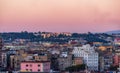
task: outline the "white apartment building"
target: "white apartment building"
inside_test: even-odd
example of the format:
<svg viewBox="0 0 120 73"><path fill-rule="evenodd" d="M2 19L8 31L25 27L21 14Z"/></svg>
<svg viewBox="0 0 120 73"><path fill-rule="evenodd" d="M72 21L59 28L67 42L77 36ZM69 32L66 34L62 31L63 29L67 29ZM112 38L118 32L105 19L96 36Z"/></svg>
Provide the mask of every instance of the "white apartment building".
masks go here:
<svg viewBox="0 0 120 73"><path fill-rule="evenodd" d="M89 71L90 70L98 71L98 64L99 66L98 61L98 54L99 53L95 52L94 47L92 47L88 44L86 45L81 46L83 47L74 47L73 52L72 52L75 58L76 57L83 57L84 62L87 66Z"/></svg>

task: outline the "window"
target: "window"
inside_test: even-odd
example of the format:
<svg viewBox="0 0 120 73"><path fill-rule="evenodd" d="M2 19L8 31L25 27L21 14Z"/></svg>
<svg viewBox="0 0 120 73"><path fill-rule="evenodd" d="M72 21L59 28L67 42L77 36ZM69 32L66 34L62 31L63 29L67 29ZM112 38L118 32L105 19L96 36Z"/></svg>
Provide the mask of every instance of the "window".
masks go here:
<svg viewBox="0 0 120 73"><path fill-rule="evenodd" d="M40 69L38 69L38 72L40 72Z"/></svg>
<svg viewBox="0 0 120 73"><path fill-rule="evenodd" d="M32 67L32 64L30 64L30 67Z"/></svg>
<svg viewBox="0 0 120 73"><path fill-rule="evenodd" d="M28 69L25 70L28 71Z"/></svg>
<svg viewBox="0 0 120 73"><path fill-rule="evenodd" d="M28 67L28 64L26 64L26 67Z"/></svg>
<svg viewBox="0 0 120 73"><path fill-rule="evenodd" d="M38 64L38 67L40 67L40 64Z"/></svg>
<svg viewBox="0 0 120 73"><path fill-rule="evenodd" d="M32 69L29 70L32 72Z"/></svg>

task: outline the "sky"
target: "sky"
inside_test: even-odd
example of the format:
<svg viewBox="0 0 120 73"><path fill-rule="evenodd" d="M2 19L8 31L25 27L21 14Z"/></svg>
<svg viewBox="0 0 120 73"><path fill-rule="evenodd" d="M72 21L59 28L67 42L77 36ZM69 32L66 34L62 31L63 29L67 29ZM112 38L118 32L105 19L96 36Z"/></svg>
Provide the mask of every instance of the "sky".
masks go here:
<svg viewBox="0 0 120 73"><path fill-rule="evenodd" d="M89 32L104 32L114 30L120 30L120 0L0 0L0 32L15 32L26 31L35 32L40 31L57 32Z"/></svg>

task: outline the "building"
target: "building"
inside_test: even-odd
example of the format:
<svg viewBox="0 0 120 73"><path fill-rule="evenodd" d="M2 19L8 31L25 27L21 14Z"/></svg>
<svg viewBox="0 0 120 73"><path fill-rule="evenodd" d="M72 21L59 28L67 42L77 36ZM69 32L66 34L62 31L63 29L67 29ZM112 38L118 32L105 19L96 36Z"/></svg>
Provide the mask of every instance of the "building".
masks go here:
<svg viewBox="0 0 120 73"><path fill-rule="evenodd" d="M88 70L91 70L98 71L98 54L99 53L95 52L94 47L92 47L88 44L86 45L84 45L80 47L74 47L73 52L74 57L83 57L84 64L86 64L88 68Z"/></svg>
<svg viewBox="0 0 120 73"><path fill-rule="evenodd" d="M73 60L73 65L79 65L83 64L83 58L81 57L75 57Z"/></svg>
<svg viewBox="0 0 120 73"><path fill-rule="evenodd" d="M109 70L110 66L114 65L113 64L113 57L112 53L108 53L104 54L104 55L100 57L100 71L105 71ZM117 61L116 60L116 62L117 62Z"/></svg>
<svg viewBox="0 0 120 73"><path fill-rule="evenodd" d="M120 49L120 38L115 38L113 44L114 42L114 46L115 50L118 49Z"/></svg>
<svg viewBox="0 0 120 73"><path fill-rule="evenodd" d="M2 37L0 35L0 51L2 49L3 45Z"/></svg>
<svg viewBox="0 0 120 73"><path fill-rule="evenodd" d="M10 68L13 70L20 70L20 65L21 61L24 61L24 57L20 55L10 55Z"/></svg>
<svg viewBox="0 0 120 73"><path fill-rule="evenodd" d="M2 57L1 54L2 56L2 52L3 42L2 37L0 35L0 68L2 65Z"/></svg>
<svg viewBox="0 0 120 73"><path fill-rule="evenodd" d="M107 45L102 45L104 46L100 46L97 48L101 51L112 51L113 47L114 46L109 45L111 46Z"/></svg>
<svg viewBox="0 0 120 73"><path fill-rule="evenodd" d="M21 64L21 72L50 72L50 61L23 61L25 62L21 62L20 66Z"/></svg>
<svg viewBox="0 0 120 73"><path fill-rule="evenodd" d="M39 61L48 61L48 55L43 53L44 54L40 53L42 54L35 54L33 55L34 59L34 60Z"/></svg>
<svg viewBox="0 0 120 73"><path fill-rule="evenodd" d="M1 56L2 60L1 59L2 63L1 66L5 68L7 67L7 54L3 52Z"/></svg>
<svg viewBox="0 0 120 73"><path fill-rule="evenodd" d="M63 52L59 55L61 56L58 58L58 63L59 65L58 66L60 70L65 70L65 68L72 66L72 55L67 53L68 52Z"/></svg>
<svg viewBox="0 0 120 73"><path fill-rule="evenodd" d="M120 38L115 38L114 41L115 46L116 45L120 45Z"/></svg>
<svg viewBox="0 0 120 73"><path fill-rule="evenodd" d="M120 62L120 55L115 54L113 58L113 64L114 66L118 66Z"/></svg>

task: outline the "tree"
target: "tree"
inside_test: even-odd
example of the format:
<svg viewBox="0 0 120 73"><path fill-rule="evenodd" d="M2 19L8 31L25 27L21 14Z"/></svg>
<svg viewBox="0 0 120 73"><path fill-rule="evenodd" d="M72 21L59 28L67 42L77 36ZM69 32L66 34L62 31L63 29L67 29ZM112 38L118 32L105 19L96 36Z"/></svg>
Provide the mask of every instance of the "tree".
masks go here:
<svg viewBox="0 0 120 73"><path fill-rule="evenodd" d="M111 65L109 69L109 70L116 71L119 66L115 66Z"/></svg>
<svg viewBox="0 0 120 73"><path fill-rule="evenodd" d="M72 72L83 70L85 70L85 66L87 65L83 64L80 64L82 65L79 65L68 67L64 70Z"/></svg>

